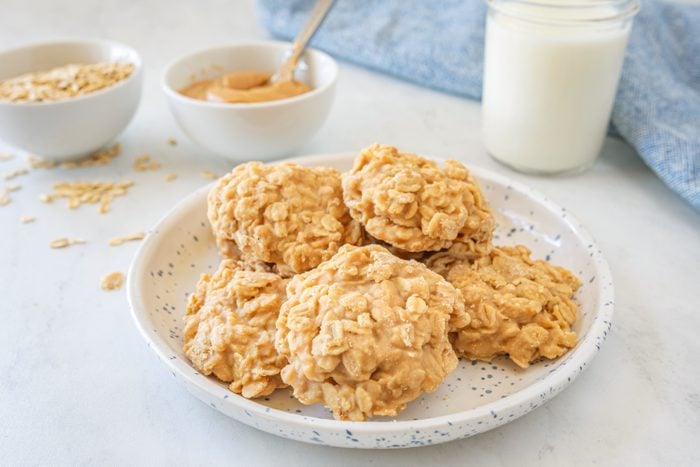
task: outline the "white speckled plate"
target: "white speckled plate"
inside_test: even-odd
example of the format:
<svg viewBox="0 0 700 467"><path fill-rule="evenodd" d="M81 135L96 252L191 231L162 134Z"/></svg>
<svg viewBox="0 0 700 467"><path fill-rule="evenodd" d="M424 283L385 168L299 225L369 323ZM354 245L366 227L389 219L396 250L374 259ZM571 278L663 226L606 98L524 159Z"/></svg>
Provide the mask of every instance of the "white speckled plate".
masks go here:
<svg viewBox="0 0 700 467"><path fill-rule="evenodd" d="M219 259L206 217L206 195L210 187L202 188L185 199L163 218L149 234L136 255L128 275L128 295L134 320L148 345L165 365L173 379L185 384L188 390L213 408L237 420L269 433L305 442L344 447L367 448L396 448L435 444L475 435L513 420L540 406L570 384L592 359L607 335L613 311L613 287L608 265L591 237L569 213L530 188L493 173L472 167L472 172L479 181L497 219L496 244L524 243L532 249L534 257L548 259L575 272L584 283L575 297L581 310L575 328L580 337L578 345L559 360L539 362L524 370L502 358L490 363L462 361L438 390L410 403L407 409L394 418L377 418L369 422L347 422L333 420L328 410L321 406L304 406L293 399L288 389L277 390L272 396L256 400L248 400L230 392L224 384L198 373L183 354L181 332L187 294L193 290L201 272L216 270ZM342 171L351 168L353 155L327 155L291 159L299 164L332 166Z"/></svg>

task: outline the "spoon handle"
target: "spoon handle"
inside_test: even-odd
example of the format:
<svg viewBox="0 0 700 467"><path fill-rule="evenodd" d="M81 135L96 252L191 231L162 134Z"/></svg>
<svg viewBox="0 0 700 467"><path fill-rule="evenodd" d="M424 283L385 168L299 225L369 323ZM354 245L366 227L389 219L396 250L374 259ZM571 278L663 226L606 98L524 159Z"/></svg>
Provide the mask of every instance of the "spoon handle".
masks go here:
<svg viewBox="0 0 700 467"><path fill-rule="evenodd" d="M299 58L309 42L325 19L335 0L318 0L310 14L306 23L296 37L293 44L292 53L288 59L283 64L278 75L278 81L287 81L292 80L295 68L296 68Z"/></svg>

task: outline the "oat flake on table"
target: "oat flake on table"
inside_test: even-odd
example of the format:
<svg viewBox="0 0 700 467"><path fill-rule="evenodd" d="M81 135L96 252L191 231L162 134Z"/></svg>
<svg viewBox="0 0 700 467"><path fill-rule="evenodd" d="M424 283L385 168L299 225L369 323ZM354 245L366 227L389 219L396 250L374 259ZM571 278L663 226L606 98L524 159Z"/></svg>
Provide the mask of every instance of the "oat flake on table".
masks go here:
<svg viewBox="0 0 700 467"><path fill-rule="evenodd" d="M76 182L61 182L54 184L54 189L53 193L40 195L40 200L45 203L51 203L56 199L65 197L68 201L67 206L73 210L83 204L100 204L99 211L102 214L108 212L112 201L115 197L126 195L133 182L129 181L119 182L88 182L78 181Z"/></svg>
<svg viewBox="0 0 700 467"><path fill-rule="evenodd" d="M162 167L160 163L151 159L150 155L144 154L137 157L134 161L132 166L134 171L140 172L156 170Z"/></svg>
<svg viewBox="0 0 700 467"><path fill-rule="evenodd" d="M119 289L123 285L124 279L124 275L120 272L112 272L102 277L100 283L100 287L104 290L110 291Z"/></svg>
<svg viewBox="0 0 700 467"><path fill-rule="evenodd" d="M108 244L111 246L116 246L120 245L129 241L133 241L142 240L145 236L144 232L139 231L128 235L113 238L109 240Z"/></svg>
<svg viewBox="0 0 700 467"><path fill-rule="evenodd" d="M13 179L21 175L25 175L28 174L28 169L24 168L18 168L7 172L3 174L3 179L8 180Z"/></svg>
<svg viewBox="0 0 700 467"><path fill-rule="evenodd" d="M56 249L65 248L71 245L78 244L83 244L87 242L82 239L76 239L60 238L54 240L50 243L50 247Z"/></svg>

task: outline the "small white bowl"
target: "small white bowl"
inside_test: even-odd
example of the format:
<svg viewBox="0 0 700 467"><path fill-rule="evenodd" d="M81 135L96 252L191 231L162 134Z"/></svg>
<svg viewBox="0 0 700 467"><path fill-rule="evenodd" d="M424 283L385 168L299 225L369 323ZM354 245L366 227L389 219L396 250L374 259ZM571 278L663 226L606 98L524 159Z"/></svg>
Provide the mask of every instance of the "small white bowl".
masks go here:
<svg viewBox="0 0 700 467"><path fill-rule="evenodd" d="M184 132L198 144L216 154L236 160L259 159L272 159L285 155L311 138L323 124L331 108L338 71L337 63L327 54L311 49L305 51L297 78L311 87L312 91L292 98L260 103L217 103L193 99L180 94L178 90L195 81L214 78L233 71L262 71L275 73L291 48L291 43L274 41L254 41L207 49L184 56L171 63L164 72L162 85L176 120Z"/></svg>
<svg viewBox="0 0 700 467"><path fill-rule="evenodd" d="M72 41L54 41L29 45L0 52L0 79L7 79L30 72L43 71L73 63L88 64L102 62L116 61L133 63L135 69L130 76L112 86L92 93L63 100L29 103L0 101L0 138L11 145L55 161L67 160L84 156L110 142L128 125L138 106L141 90L141 73L142 63L138 54L131 48L118 43L99 40L76 40Z"/></svg>

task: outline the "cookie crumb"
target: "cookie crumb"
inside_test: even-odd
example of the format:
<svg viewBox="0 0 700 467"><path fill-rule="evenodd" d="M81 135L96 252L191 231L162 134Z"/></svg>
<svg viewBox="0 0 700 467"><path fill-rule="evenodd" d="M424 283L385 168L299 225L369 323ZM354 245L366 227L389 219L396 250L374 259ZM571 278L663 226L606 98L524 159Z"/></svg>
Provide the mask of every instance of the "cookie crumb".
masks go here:
<svg viewBox="0 0 700 467"><path fill-rule="evenodd" d="M177 146L178 143L176 139L174 138L170 138L167 140L167 144L171 146Z"/></svg>
<svg viewBox="0 0 700 467"><path fill-rule="evenodd" d="M53 196L46 194L41 194L39 197L40 201L44 203L49 204L53 202Z"/></svg>
<svg viewBox="0 0 700 467"><path fill-rule="evenodd" d="M35 217L30 215L22 215L19 220L20 220L20 222L24 224L31 223L35 221Z"/></svg>
<svg viewBox="0 0 700 467"><path fill-rule="evenodd" d="M133 170L140 172L155 170L159 169L161 165L160 163L152 160L148 154L144 154L139 156L134 160L133 165Z"/></svg>
<svg viewBox="0 0 700 467"><path fill-rule="evenodd" d="M17 184L7 184L5 188L6 192L13 192L17 191L21 189L21 185Z"/></svg>
<svg viewBox="0 0 700 467"><path fill-rule="evenodd" d="M200 175L203 177L211 180L215 180L219 178L216 174L209 170L205 170L200 173Z"/></svg>
<svg viewBox="0 0 700 467"><path fill-rule="evenodd" d="M120 237L113 238L109 240L108 244L111 246L117 246L122 244L128 241L134 241L143 239L145 236L144 232L136 232L131 234Z"/></svg>
<svg viewBox="0 0 700 467"><path fill-rule="evenodd" d="M8 192L3 192L5 193L0 193L0 206L4 206L10 203L11 202L11 198Z"/></svg>
<svg viewBox="0 0 700 467"><path fill-rule="evenodd" d="M165 174L164 178L166 182L170 182L176 179L177 178L177 174L175 173L168 173L166 174Z"/></svg>
<svg viewBox="0 0 700 467"><path fill-rule="evenodd" d="M110 291L120 289L123 284L124 280L124 275L120 272L112 272L102 277L100 283L100 287L104 290Z"/></svg>

